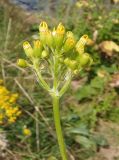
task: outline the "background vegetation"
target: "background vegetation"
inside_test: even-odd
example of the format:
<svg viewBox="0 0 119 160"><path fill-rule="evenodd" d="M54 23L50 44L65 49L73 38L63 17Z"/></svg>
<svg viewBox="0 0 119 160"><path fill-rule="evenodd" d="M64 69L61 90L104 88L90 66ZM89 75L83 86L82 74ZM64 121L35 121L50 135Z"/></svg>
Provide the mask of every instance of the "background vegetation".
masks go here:
<svg viewBox="0 0 119 160"><path fill-rule="evenodd" d="M0 124L0 159L11 160L53 160L60 159L59 155L59 151L57 143L52 115L52 107L50 98L44 90L38 86L33 74L26 70L19 68L16 64L17 59L20 57L24 57L22 46L23 41L35 39L38 37L38 26L41 20L45 20L49 23L51 27L58 24L59 22L63 22L67 29L73 31L76 37L80 37L84 34L88 34L91 39L87 47L87 52L93 56L94 61L94 65L83 72L73 80L70 90L65 95L62 102L61 112L62 124L68 150L68 153L71 160L119 160L119 76L119 25L118 2L115 0L112 1L108 0L93 0L87 1L83 0L79 1L64 0L60 0L56 3L55 1L47 1L43 10L31 11L25 11L18 7L8 3L0 2L0 80L1 78L0 85L0 90L3 86L8 89L10 93L18 93L19 97L17 103L22 113L15 122L10 124L5 121L3 124ZM0 114L2 113L1 108L2 104L0 104ZM4 93L0 92L0 98Z"/></svg>

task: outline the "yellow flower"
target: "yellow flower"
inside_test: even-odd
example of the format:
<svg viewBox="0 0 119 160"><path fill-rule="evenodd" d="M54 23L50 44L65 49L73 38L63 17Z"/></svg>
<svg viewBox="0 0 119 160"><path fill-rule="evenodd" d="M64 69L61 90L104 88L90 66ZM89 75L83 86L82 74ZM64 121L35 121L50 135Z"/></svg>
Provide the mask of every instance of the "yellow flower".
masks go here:
<svg viewBox="0 0 119 160"><path fill-rule="evenodd" d="M10 117L8 120L9 123L14 123L16 121L16 117Z"/></svg>
<svg viewBox="0 0 119 160"><path fill-rule="evenodd" d="M31 130L25 127L24 129L23 127L23 134L26 136L30 136L31 134Z"/></svg>
<svg viewBox="0 0 119 160"><path fill-rule="evenodd" d="M7 88L2 85L0 85L0 124L4 124L3 123L7 124L14 123L21 113L20 108L19 110L19 106L17 106L16 102L18 98L18 94L17 93L13 94L9 91L8 92Z"/></svg>
<svg viewBox="0 0 119 160"><path fill-rule="evenodd" d="M22 115L20 114L23 112L19 111L16 113L16 116Z"/></svg>

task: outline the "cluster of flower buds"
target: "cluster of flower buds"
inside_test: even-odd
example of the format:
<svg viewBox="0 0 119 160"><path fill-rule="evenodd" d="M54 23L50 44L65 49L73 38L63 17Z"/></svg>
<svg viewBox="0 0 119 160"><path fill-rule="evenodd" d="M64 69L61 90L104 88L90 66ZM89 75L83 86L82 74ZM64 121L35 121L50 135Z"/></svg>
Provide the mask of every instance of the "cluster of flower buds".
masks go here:
<svg viewBox="0 0 119 160"><path fill-rule="evenodd" d="M40 36L38 40L36 40L33 42L33 46L31 46L29 42L24 42L23 46L26 56L33 62L34 60L38 60L40 64L40 62L45 59L46 60L51 60L54 58L50 58L54 56L58 58L57 59L58 63L65 67L67 69L71 70L71 72L75 74L77 73L84 68L89 66L91 65L93 61L91 57L88 53L85 53L84 48L89 39L87 35L84 35L77 41L74 35L71 31L66 32L64 27L61 22L59 25L51 31L48 26L46 22L42 21L44 22L41 22L39 28L39 32ZM24 67L28 66L29 63L25 60L21 59L18 60L18 65L22 67Z"/></svg>

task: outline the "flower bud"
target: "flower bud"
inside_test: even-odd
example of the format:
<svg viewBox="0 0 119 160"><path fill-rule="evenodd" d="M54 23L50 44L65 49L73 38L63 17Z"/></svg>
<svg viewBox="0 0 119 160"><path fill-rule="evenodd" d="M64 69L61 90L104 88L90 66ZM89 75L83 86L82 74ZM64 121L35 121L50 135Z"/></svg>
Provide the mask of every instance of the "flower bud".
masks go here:
<svg viewBox="0 0 119 160"><path fill-rule="evenodd" d="M64 61L65 64L68 65L69 65L70 61L69 57L68 59L67 57Z"/></svg>
<svg viewBox="0 0 119 160"><path fill-rule="evenodd" d="M41 22L39 27L40 35L40 39L43 44L46 44L47 38L46 40L46 36L48 33L48 27L47 23L43 21L44 22Z"/></svg>
<svg viewBox="0 0 119 160"><path fill-rule="evenodd" d="M46 22L44 21L43 20L40 24L39 29L40 32L46 32L48 30L48 26Z"/></svg>
<svg viewBox="0 0 119 160"><path fill-rule="evenodd" d="M81 54L85 53L84 52L84 48L88 40L88 35L83 35L77 43L76 46L76 50Z"/></svg>
<svg viewBox="0 0 119 160"><path fill-rule="evenodd" d="M69 59L70 58L66 58L64 61L64 62L69 68L73 70L76 69L77 65L77 61Z"/></svg>
<svg viewBox="0 0 119 160"><path fill-rule="evenodd" d="M46 58L49 54L46 50L43 50L41 56L42 58Z"/></svg>
<svg viewBox="0 0 119 160"><path fill-rule="evenodd" d="M50 30L48 30L46 36L46 44L50 47L52 47L53 43L53 38L52 34Z"/></svg>
<svg viewBox="0 0 119 160"><path fill-rule="evenodd" d="M56 30L57 34L64 35L65 31L65 27L61 24L63 23L59 23L59 25L58 25Z"/></svg>
<svg viewBox="0 0 119 160"><path fill-rule="evenodd" d="M77 65L77 61L73 60L70 60L69 65L69 66L72 70L76 69Z"/></svg>
<svg viewBox="0 0 119 160"><path fill-rule="evenodd" d="M17 64L18 66L24 68L28 66L27 63L27 61L23 59L18 59Z"/></svg>
<svg viewBox="0 0 119 160"><path fill-rule="evenodd" d="M28 43L27 41L23 43L23 47L25 52L28 57L32 57L33 51L33 50L30 44L29 45L29 41Z"/></svg>
<svg viewBox="0 0 119 160"><path fill-rule="evenodd" d="M81 55L80 56L79 62L81 66L89 65L90 63L90 59L91 61L90 56L88 53L85 53Z"/></svg>
<svg viewBox="0 0 119 160"><path fill-rule="evenodd" d="M74 38L68 37L70 38L67 38L63 47L63 51L66 52L67 52L72 49L73 49L74 45L75 47L75 42Z"/></svg>
<svg viewBox="0 0 119 160"><path fill-rule="evenodd" d="M60 48L58 47L62 47L60 46L64 43L63 42L65 31L65 27L61 24L63 23L60 23L55 31L55 28L52 33L54 42L55 43L55 47Z"/></svg>
<svg viewBox="0 0 119 160"><path fill-rule="evenodd" d="M69 38L74 38L74 34L70 31L69 30L66 34L66 37Z"/></svg>
<svg viewBox="0 0 119 160"><path fill-rule="evenodd" d="M39 58L41 57L42 47L42 45L40 41L39 40L35 40L34 42L33 55L34 57Z"/></svg>
<svg viewBox="0 0 119 160"><path fill-rule="evenodd" d="M93 64L93 60L91 56L87 53L84 53L82 59L82 63L84 61L85 62L87 66L91 66ZM86 62L87 59L87 64Z"/></svg>

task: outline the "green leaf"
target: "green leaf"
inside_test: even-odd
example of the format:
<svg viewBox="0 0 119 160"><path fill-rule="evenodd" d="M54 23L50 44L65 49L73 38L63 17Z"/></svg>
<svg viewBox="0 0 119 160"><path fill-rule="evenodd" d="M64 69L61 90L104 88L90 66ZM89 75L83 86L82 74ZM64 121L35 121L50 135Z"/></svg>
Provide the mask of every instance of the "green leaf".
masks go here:
<svg viewBox="0 0 119 160"><path fill-rule="evenodd" d="M92 137L92 140L94 140L98 146L105 147L107 147L109 145L107 139L102 135L96 135Z"/></svg>
<svg viewBox="0 0 119 160"><path fill-rule="evenodd" d="M91 148L95 150L96 148L96 143L92 140L91 140L86 137L82 136L76 136L75 139L75 141L81 145L83 147L87 149Z"/></svg>
<svg viewBox="0 0 119 160"><path fill-rule="evenodd" d="M57 160L57 158L53 156L52 156L47 159L49 160Z"/></svg>
<svg viewBox="0 0 119 160"><path fill-rule="evenodd" d="M95 94L97 93L95 89L94 89L89 85L83 87L79 90L78 91L76 94L76 98L79 100L81 100L85 98L89 98L93 95L97 95Z"/></svg>
<svg viewBox="0 0 119 160"><path fill-rule="evenodd" d="M78 127L74 127L67 129L67 132L70 134L78 134L86 136L89 136L89 131L86 127L85 125L82 125Z"/></svg>

